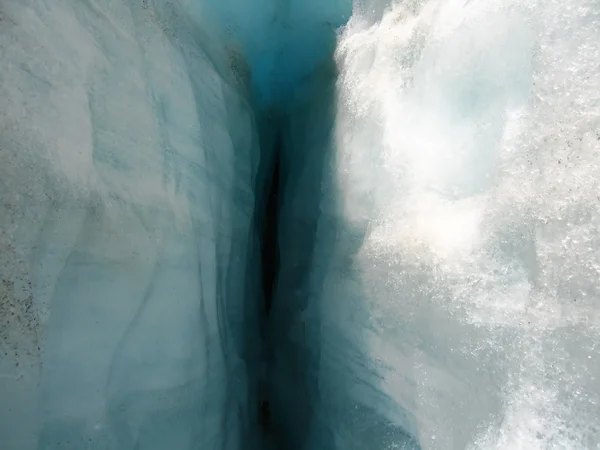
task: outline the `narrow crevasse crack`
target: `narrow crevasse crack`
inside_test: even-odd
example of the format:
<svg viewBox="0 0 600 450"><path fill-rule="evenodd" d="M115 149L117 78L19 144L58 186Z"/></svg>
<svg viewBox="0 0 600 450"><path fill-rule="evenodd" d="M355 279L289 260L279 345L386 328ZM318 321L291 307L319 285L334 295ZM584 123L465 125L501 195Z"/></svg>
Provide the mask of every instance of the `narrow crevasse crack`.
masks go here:
<svg viewBox="0 0 600 450"><path fill-rule="evenodd" d="M261 246L262 278L262 284L265 304L264 305L266 317L269 317L275 292L275 286L279 265L278 229L280 184L280 169L281 141L278 135L275 140L274 153L272 167L272 172L269 177L270 181L267 193L265 215L263 220Z"/></svg>
<svg viewBox="0 0 600 450"><path fill-rule="evenodd" d="M273 426L271 400L269 396L270 388L269 369L273 347L273 343L269 332L272 310L280 267L280 257L279 232L281 197L281 175L282 141L280 131L275 122L271 122L269 127L263 130L262 150L263 154L260 181L257 187L256 221L260 235L261 292L262 306L262 330L264 365L265 370L262 390L257 407L258 425L263 438L264 449L282 448L274 442L280 442L277 429Z"/></svg>

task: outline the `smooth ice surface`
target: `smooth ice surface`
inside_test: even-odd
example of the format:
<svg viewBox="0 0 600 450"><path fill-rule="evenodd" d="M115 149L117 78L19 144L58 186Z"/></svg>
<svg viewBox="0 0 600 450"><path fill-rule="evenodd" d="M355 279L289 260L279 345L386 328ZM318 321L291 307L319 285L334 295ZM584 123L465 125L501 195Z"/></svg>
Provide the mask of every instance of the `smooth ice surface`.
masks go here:
<svg viewBox="0 0 600 450"><path fill-rule="evenodd" d="M101 0L6 0L0 4L0 264L1 275L0 448L8 450L41 449L164 449L234 448L259 446L255 403L259 351L257 243L252 227L255 177L259 162L258 143L242 60L206 31L191 5L182 2Z"/></svg>

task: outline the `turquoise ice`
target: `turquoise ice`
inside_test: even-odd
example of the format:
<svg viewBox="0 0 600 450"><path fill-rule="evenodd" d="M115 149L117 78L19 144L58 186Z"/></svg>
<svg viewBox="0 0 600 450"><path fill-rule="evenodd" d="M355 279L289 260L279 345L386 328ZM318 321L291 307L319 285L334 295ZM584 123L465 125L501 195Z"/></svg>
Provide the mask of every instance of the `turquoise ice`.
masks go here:
<svg viewBox="0 0 600 450"><path fill-rule="evenodd" d="M600 443L600 250L600 6L597 1L435 0L254 0L5 0L0 3L0 450L192 450L589 449Z"/></svg>

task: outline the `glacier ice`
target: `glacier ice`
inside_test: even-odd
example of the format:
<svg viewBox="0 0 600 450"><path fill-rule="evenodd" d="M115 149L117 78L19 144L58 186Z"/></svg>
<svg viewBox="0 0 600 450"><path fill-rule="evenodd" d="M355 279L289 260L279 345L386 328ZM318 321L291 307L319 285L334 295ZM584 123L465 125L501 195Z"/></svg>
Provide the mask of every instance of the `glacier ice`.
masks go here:
<svg viewBox="0 0 600 450"><path fill-rule="evenodd" d="M600 6L596 0L476 0L248 1L240 0L3 0L0 13L0 448L12 450L372 449L592 449L600 446L600 251Z"/></svg>
<svg viewBox="0 0 600 450"><path fill-rule="evenodd" d="M201 27L191 5L167 2L75 1L20 1L2 2L0 50L2 65L0 92L2 116L0 133L2 194L1 233L3 331L0 394L0 447L4 449L152 449L233 448L260 438L249 431L256 415L255 401L260 349L256 278L257 236L252 231L255 181L260 155L243 63Z"/></svg>

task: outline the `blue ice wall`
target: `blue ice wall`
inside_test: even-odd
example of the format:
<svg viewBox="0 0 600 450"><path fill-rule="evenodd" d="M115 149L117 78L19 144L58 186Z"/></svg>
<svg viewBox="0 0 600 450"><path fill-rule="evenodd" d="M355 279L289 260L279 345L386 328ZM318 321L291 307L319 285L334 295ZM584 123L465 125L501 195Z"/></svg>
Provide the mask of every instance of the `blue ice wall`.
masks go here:
<svg viewBox="0 0 600 450"><path fill-rule="evenodd" d="M274 108L285 109L320 65L329 63L336 45L336 32L349 18L352 11L352 0L330 0L325 2L316 0L260 0L249 2L242 0L199 0L196 5L201 15L213 18L212 22L217 24L224 34L224 39L245 55L252 72L252 87L257 108Z"/></svg>
<svg viewBox="0 0 600 450"><path fill-rule="evenodd" d="M150 449L261 448L256 421L259 362L257 235L253 232L254 186L260 155L244 60L227 49L188 2L99 0L73 1L10 0L0 4L0 149L0 269L1 275L0 448L9 450L42 449Z"/></svg>
<svg viewBox="0 0 600 450"><path fill-rule="evenodd" d="M2 346L0 358L0 438L3 449L109 449L263 448L257 416L267 377L262 310L257 222L272 161L275 130L305 85L312 90L311 74L323 66L327 84L334 74L328 65L335 46L335 29L350 16L351 2L256 2L251 5L241 2L146 0L129 4L114 0L10 1L0 6L0 105L3 112L0 132L2 200L0 213Z"/></svg>
<svg viewBox="0 0 600 450"><path fill-rule="evenodd" d="M335 131L338 114L337 84L338 68L331 60L327 66L323 65L294 99L282 123L283 141L282 170L283 176L280 217L280 270L269 326L269 392L274 411L273 428L277 430L282 448L294 449L420 449L413 413L401 403L390 399L378 386L378 368L363 339L370 312L361 283L357 257L367 234L366 223L351 223L345 215L336 178L338 159Z"/></svg>
<svg viewBox="0 0 600 450"><path fill-rule="evenodd" d="M334 31L351 15L348 1L139 0L3 0L0 11L0 448L21 450L311 449L359 450L408 449L530 450L596 448L600 441L599 334L600 126L600 12L597 0L358 1L344 30ZM272 310L267 320L260 291L259 227L276 150L281 160L279 235L280 266ZM258 412L264 399L270 401L270 421Z"/></svg>

